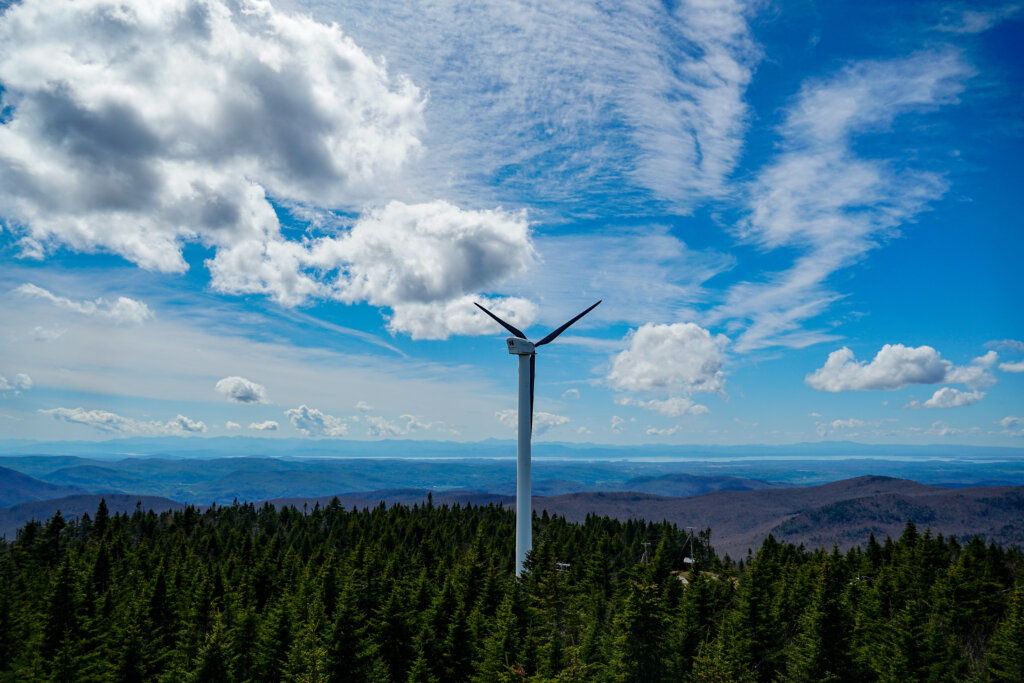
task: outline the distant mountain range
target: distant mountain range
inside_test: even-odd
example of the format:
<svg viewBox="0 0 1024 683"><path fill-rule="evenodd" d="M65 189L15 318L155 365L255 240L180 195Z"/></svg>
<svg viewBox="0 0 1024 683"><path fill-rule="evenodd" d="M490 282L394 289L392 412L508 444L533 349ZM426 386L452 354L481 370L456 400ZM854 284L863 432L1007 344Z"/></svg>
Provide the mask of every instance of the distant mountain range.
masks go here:
<svg viewBox="0 0 1024 683"><path fill-rule="evenodd" d="M783 541L815 547L863 545L871 532L880 540L900 535L907 520L912 520L923 530L961 537L976 535L1007 545L1024 545L1024 486L944 488L883 476L864 476L811 487L782 487L774 483L720 476L706 477L674 473L665 475L634 477L612 486L613 490L534 495L534 509L581 522L590 514L621 519L642 518L654 521L667 520L679 526L712 529L712 542L718 552L741 558L750 549L755 550L769 533ZM381 504L423 504L430 495L435 504L514 505L514 495L467 488L436 491L424 488L392 488L309 496L280 496L268 498L274 505L293 505L300 509L328 504L335 496L344 507L367 507ZM13 539L17 529L30 519L46 520L58 509L67 517L95 512L101 494L79 494L40 501L26 502L0 509L0 534ZM111 511L131 512L138 506L159 511L182 508L182 503L165 497L109 493L104 496ZM9 470L0 472L0 481L21 482L27 487L47 484ZM283 476L286 482L295 479L295 471L275 471L273 462L261 462L267 482ZM64 479L71 468L77 481L83 471L96 473L90 466L54 469ZM236 482L235 487L259 489L267 483ZM551 480L552 491L567 487L565 480ZM260 497L238 496L238 500L268 500ZM220 486L230 475L215 478ZM680 492L680 496L660 495L666 492ZM693 491L708 491L693 495L684 495Z"/></svg>

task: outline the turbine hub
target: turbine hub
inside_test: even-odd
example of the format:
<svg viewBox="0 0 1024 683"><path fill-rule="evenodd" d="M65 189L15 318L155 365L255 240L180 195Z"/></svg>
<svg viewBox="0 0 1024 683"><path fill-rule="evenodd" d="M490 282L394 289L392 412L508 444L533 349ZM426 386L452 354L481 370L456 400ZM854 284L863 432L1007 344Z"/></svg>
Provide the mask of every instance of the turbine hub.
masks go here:
<svg viewBox="0 0 1024 683"><path fill-rule="evenodd" d="M528 340L517 337L509 337L507 340L508 350L511 355L533 355L535 352L535 344Z"/></svg>

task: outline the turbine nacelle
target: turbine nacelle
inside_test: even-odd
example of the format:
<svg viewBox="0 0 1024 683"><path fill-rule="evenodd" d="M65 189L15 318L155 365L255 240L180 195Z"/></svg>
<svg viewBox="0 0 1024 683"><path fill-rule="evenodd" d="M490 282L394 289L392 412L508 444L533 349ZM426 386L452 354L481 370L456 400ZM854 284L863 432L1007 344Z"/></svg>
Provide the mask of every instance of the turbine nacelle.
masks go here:
<svg viewBox="0 0 1024 683"><path fill-rule="evenodd" d="M508 349L510 355L531 355L535 353L535 344L529 340L517 337L509 337L507 340Z"/></svg>

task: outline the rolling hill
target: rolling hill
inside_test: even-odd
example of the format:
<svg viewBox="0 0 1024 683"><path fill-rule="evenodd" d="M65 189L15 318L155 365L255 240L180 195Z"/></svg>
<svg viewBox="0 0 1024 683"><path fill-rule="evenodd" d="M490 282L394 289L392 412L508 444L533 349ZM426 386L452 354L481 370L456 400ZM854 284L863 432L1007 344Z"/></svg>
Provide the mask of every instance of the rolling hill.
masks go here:
<svg viewBox="0 0 1024 683"><path fill-rule="evenodd" d="M0 508L27 502L49 499L85 492L79 487L44 481L5 467L0 467Z"/></svg>
<svg viewBox="0 0 1024 683"><path fill-rule="evenodd" d="M23 503L9 507L0 509L0 535L8 539L14 538L18 529L31 520L46 521L58 510L67 519L85 514L94 515L101 499L105 499L110 513L133 513L137 505L143 510L153 510L158 512L184 508L183 504L166 498L117 494L85 494L65 496L55 499Z"/></svg>

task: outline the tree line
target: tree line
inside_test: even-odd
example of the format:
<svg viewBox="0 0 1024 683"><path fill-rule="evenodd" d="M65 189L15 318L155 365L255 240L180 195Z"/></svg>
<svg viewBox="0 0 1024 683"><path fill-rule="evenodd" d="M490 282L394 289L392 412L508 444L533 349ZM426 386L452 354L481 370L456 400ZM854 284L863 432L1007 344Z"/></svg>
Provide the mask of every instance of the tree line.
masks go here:
<svg viewBox="0 0 1024 683"><path fill-rule="evenodd" d="M534 517L535 547L522 580L513 574L514 512L499 506L404 506L346 509L335 502L310 509L243 504L161 513L110 514L102 501L95 515L68 522L58 513L44 524L31 521L12 542L0 541L0 681L388 681L404 683L462 681L1024 681L1024 564L1021 552L972 539L962 543L907 525L902 536L847 551L808 550L768 538L759 550L737 561L714 554L708 529L694 537L670 524L592 516L579 525L545 513Z"/></svg>

